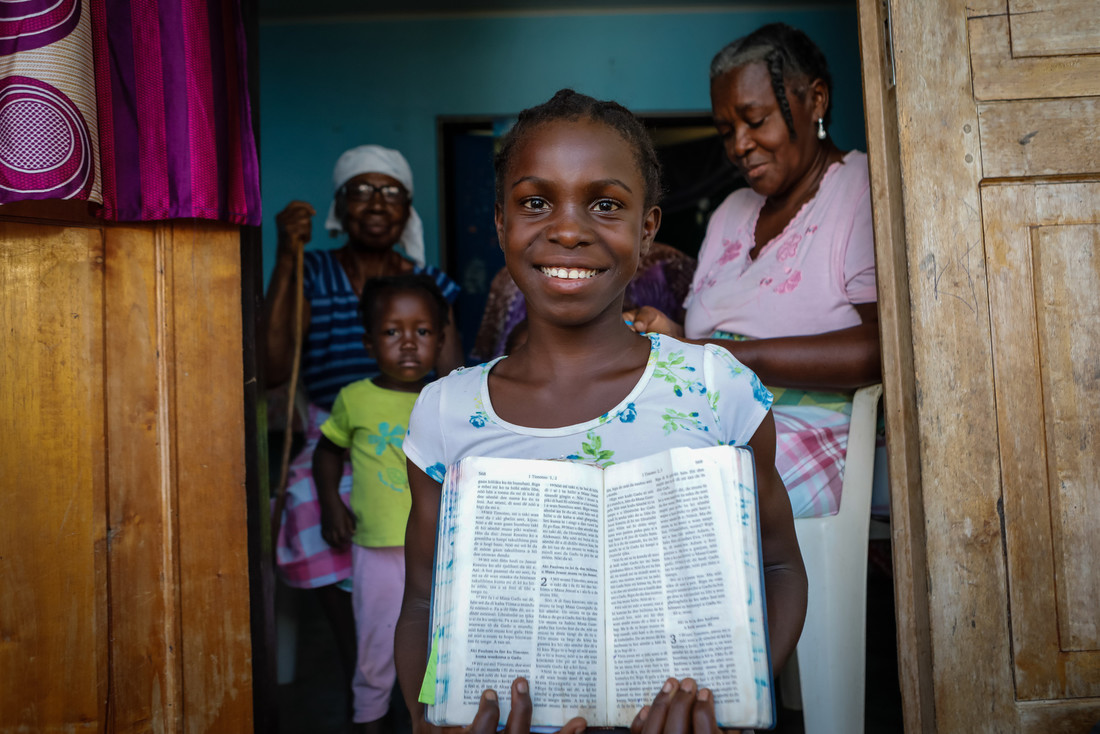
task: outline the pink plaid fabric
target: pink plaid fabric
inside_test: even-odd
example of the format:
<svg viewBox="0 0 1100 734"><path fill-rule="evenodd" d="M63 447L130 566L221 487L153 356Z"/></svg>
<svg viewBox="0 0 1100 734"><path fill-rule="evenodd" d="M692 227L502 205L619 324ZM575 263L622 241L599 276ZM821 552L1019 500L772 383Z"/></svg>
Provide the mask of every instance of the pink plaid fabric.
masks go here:
<svg viewBox="0 0 1100 734"><path fill-rule="evenodd" d="M841 497L844 464L850 419L847 414L815 406L777 406L772 408L777 430L777 444L776 465L786 486L795 517L820 517L834 514L838 511Z"/></svg>
<svg viewBox="0 0 1100 734"><path fill-rule="evenodd" d="M350 544L347 548L337 550L328 545L321 536L321 511L311 471L313 453L321 435L320 426L328 416L328 412L311 404L306 432L306 445L292 462L288 481L287 500L277 541L277 567L285 582L290 586L300 588L316 588L341 582L351 577L352 559ZM340 484L340 496L349 507L352 484L352 468L349 460L345 465Z"/></svg>

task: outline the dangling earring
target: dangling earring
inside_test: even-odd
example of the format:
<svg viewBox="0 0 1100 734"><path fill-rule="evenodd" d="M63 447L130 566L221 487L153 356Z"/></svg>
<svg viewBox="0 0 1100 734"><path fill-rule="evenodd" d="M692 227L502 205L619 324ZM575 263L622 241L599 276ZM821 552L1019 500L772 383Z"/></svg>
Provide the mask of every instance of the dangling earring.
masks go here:
<svg viewBox="0 0 1100 734"><path fill-rule="evenodd" d="M820 140L824 140L827 135L824 125L823 118L819 117L817 121L817 138Z"/></svg>

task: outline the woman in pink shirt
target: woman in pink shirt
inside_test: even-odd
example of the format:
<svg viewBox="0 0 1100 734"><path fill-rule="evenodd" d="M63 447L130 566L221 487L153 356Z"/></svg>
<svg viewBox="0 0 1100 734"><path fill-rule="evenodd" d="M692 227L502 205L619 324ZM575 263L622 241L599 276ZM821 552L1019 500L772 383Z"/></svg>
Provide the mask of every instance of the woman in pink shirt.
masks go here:
<svg viewBox="0 0 1100 734"><path fill-rule="evenodd" d="M866 155L839 150L828 135L831 78L823 54L803 32L780 23L765 26L723 48L710 64L712 112L728 156L750 185L731 194L711 217L686 305L683 327L652 307L627 313L637 331L654 331L723 346L754 371L777 394L774 411L779 432L777 461L796 517L834 514L839 506L852 389L881 380L873 241Z"/></svg>

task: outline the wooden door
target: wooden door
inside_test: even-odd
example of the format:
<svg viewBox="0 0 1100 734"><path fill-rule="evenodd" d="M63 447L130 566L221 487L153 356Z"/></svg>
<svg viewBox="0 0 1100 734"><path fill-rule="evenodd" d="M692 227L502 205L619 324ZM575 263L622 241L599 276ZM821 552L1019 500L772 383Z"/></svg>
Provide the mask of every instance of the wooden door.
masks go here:
<svg viewBox="0 0 1100 734"><path fill-rule="evenodd" d="M0 731L244 732L252 729L252 680L245 492L240 247L238 227L195 220L112 226L89 217L80 203L32 202L0 209L0 482L5 502L0 531Z"/></svg>
<svg viewBox="0 0 1100 734"><path fill-rule="evenodd" d="M893 511L899 654L907 731L966 732L1087 732L1100 718L1100 9L1095 0L860 0L861 37L880 282Z"/></svg>

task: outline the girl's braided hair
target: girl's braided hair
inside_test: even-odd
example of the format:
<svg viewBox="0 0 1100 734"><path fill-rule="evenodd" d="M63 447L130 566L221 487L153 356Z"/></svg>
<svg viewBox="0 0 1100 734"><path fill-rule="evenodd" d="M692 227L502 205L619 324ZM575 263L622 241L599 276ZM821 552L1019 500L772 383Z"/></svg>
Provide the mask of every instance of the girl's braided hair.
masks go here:
<svg viewBox="0 0 1100 734"><path fill-rule="evenodd" d="M644 200L646 208L656 205L661 198L661 166L651 139L642 123L627 109L614 101L602 101L569 89L561 89L545 103L526 109L520 113L516 124L503 136L494 160L497 203L504 200L504 178L516 147L532 130L545 123L563 120L578 120L583 118L606 124L616 130L632 148L645 184Z"/></svg>
<svg viewBox="0 0 1100 734"><path fill-rule="evenodd" d="M765 63L770 75L773 90L792 140L797 137L786 92L788 85L792 87L789 91L801 98L806 93L809 83L820 78L831 96L832 84L827 62L823 53L804 32L783 23L773 23L761 27L749 34L735 40L719 51L712 61L710 68L711 81L733 70L758 61ZM829 124L832 110L827 107L824 116L825 125Z"/></svg>

